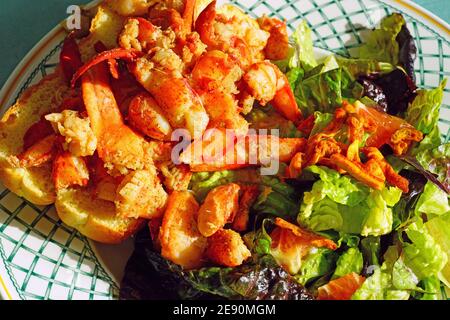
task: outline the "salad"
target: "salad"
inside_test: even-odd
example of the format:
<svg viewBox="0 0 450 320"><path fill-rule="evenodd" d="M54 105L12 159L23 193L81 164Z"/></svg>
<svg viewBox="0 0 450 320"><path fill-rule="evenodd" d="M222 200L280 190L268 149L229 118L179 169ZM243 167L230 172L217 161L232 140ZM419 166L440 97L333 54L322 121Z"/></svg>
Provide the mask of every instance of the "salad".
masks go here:
<svg viewBox="0 0 450 320"><path fill-rule="evenodd" d="M287 77L304 120L297 123L283 117L272 104L255 106L245 117L251 128L278 129L282 138L307 138L307 147L297 154L274 175L263 177L257 169L226 170L194 173L189 188L199 203L213 201L237 185L242 186L238 213L248 209L246 219L239 215L209 239L210 251L224 244L234 230L241 234L248 252L236 249L232 257L243 264L224 266L214 252L208 254L212 262L188 270L161 256L147 229L136 237L136 249L128 264L122 285L121 299L157 299L161 298L186 299L251 299L414 300L447 299L446 289L450 284L450 243L449 168L450 145L442 143L438 122L446 80L435 90L422 90L415 85L414 63L417 49L402 15L395 13L382 19L379 27L368 34L366 42L348 56L335 54L316 60L310 31L306 22L302 22L290 38L288 57L273 61ZM204 203L198 214L200 223ZM227 193L227 201L235 201Z"/></svg>

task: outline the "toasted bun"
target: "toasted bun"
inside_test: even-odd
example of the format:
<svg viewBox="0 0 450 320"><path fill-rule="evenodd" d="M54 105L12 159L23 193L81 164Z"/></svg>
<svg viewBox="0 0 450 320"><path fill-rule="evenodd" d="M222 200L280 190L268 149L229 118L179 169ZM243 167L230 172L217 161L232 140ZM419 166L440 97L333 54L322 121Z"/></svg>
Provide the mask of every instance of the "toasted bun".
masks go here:
<svg viewBox="0 0 450 320"><path fill-rule="evenodd" d="M25 198L31 202L40 205L45 205L52 204L55 200L56 196L51 178L51 169L49 164L42 167L27 169L13 167L8 160L11 156L15 156L21 153L23 148L23 138L26 132L32 125L40 120L41 116L54 110L61 104L64 96L69 89L60 71L58 69L54 74L47 76L36 85L27 89L14 106L7 111L0 122L0 181L9 189L16 194Z"/></svg>
<svg viewBox="0 0 450 320"><path fill-rule="evenodd" d="M97 12L91 23L90 34L85 38L81 40L79 44L82 60L86 62L96 54L94 46L100 40L106 47L110 49L118 46L117 40L125 22L125 18L120 16L112 10L109 6L103 4L98 7Z"/></svg>
<svg viewBox="0 0 450 320"><path fill-rule="evenodd" d="M96 198L92 196L93 193L88 189L71 189L58 192L57 198L55 204L59 216L66 224L77 229L84 235L94 240L104 243L116 244L121 242L136 232L141 227L146 223L141 219L137 219L117 218L116 211L114 203Z"/></svg>
<svg viewBox="0 0 450 320"><path fill-rule="evenodd" d="M144 224L143 220L117 218L114 203L101 200L94 198L90 189L71 189L55 192L52 176L51 164L33 168L15 168L8 159L21 153L23 148L23 138L28 129L35 123L39 121L42 115L50 113L57 110L69 92L69 88L59 67L54 73L44 78L37 84L27 89L18 100L16 104L9 109L0 121L0 182L11 191L37 205L49 205L55 203L57 213L63 222L76 229L89 238L104 243L120 243L134 233ZM80 41L80 50L85 61L91 58L95 53L93 46L97 41L101 41L109 47L113 47L124 20L107 7L100 6L91 26L91 34L86 38Z"/></svg>
<svg viewBox="0 0 450 320"><path fill-rule="evenodd" d="M51 175L51 164L47 164L41 167L29 168L14 168L7 159L22 152L23 144L23 137L26 131L45 114L57 109L61 103L64 96L69 90L59 70L48 76L36 85L27 89L15 105L8 110L0 123L0 181L11 191L37 205L47 205L55 203L56 210L62 221L68 225L78 230L84 235L96 241L107 243L120 243L138 230L143 224L143 220L117 218L114 203L97 199L92 196L93 192L89 189L79 190L75 189L61 190L56 195Z"/></svg>

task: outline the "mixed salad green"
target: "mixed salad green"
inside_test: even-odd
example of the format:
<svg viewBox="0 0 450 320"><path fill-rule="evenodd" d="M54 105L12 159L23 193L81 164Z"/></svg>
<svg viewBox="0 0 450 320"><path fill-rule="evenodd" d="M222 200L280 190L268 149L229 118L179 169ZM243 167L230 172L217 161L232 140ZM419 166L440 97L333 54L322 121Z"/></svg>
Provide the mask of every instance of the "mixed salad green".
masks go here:
<svg viewBox="0 0 450 320"><path fill-rule="evenodd" d="M333 55L319 61L315 58L311 32L306 22L301 23L292 37L293 47L289 59L275 62L287 75L304 116L314 115L314 124L310 134L321 132L332 119L334 110L345 101L359 101L406 120L425 135L425 139L411 148L406 156L399 157L389 154L387 161L410 182L409 193L403 193L399 188L387 186L380 190L374 190L351 177L322 166L309 166L298 179L284 180L277 176L260 176L256 169L194 174L190 188L200 202L213 187L232 182L256 183L260 185L260 196L252 207L251 222L254 229L243 236L253 255L251 260L237 268L208 268L186 271L166 260L153 250L148 232L142 232L136 239L136 250L127 267L121 293L123 299L145 298L222 299L313 299L318 289L332 280L354 273L366 278L351 299L413 299L424 300L447 299L446 289L450 287L450 144L442 144L438 121L446 80L434 90L419 90L415 85L414 66L416 47L402 15L393 14L383 19L379 28L369 33L366 42L348 56ZM302 256L273 246L270 234L274 217L280 217L333 240L338 246L337 250L317 248ZM301 137L305 135L288 121L276 116L270 107L254 109L247 117L254 127L278 128L283 137Z"/></svg>

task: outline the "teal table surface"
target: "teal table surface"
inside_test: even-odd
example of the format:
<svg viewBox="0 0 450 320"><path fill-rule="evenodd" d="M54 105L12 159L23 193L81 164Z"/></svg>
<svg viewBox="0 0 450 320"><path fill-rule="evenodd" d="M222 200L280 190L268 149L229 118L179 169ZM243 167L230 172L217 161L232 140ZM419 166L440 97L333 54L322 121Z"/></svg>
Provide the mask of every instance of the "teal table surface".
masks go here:
<svg viewBox="0 0 450 320"><path fill-rule="evenodd" d="M33 46L49 31L66 16L67 7L72 4L81 4L91 2L89 0L0 0L0 58L0 86L1 88L15 67ZM415 2L426 8L440 17L445 21L450 22L450 0L416 0Z"/></svg>

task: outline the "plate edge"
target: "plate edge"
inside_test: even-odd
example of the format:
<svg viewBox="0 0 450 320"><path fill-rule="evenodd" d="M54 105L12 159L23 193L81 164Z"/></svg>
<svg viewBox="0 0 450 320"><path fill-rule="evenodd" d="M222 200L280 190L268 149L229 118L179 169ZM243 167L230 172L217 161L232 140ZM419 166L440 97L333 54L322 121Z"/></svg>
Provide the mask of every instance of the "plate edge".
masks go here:
<svg viewBox="0 0 450 320"><path fill-rule="evenodd" d="M450 42L450 24L434 13L418 4L413 2L410 0L392 0L392 2L393 2L415 12L415 13L431 22L437 23L440 29L445 32L448 36ZM379 1L384 2L383 0L379 0Z"/></svg>

